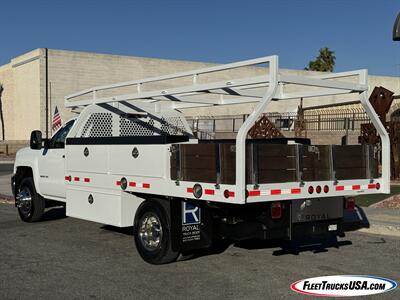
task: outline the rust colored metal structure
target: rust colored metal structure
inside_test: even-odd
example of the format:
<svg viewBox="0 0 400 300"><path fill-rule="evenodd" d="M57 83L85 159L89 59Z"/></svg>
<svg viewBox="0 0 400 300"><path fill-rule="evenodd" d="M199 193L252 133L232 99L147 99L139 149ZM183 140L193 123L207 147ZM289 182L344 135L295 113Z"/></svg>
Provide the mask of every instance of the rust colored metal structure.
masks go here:
<svg viewBox="0 0 400 300"><path fill-rule="evenodd" d="M393 97L394 93L391 91L381 86L382 87L375 87L371 94L369 98L369 100L382 122L385 123L386 121L386 115L388 112L391 106L393 101Z"/></svg>
<svg viewBox="0 0 400 300"><path fill-rule="evenodd" d="M389 134L391 141L391 155L392 169L391 167L392 172L392 176L395 180L400 178L400 149L399 145L400 141L400 122L398 121L391 121L390 124L389 130Z"/></svg>
<svg viewBox="0 0 400 300"><path fill-rule="evenodd" d="M296 137L307 137L305 119L303 105L303 98L300 99L300 104L298 107L297 113L297 117L294 124L295 136Z"/></svg>
<svg viewBox="0 0 400 300"><path fill-rule="evenodd" d="M284 137L284 136L278 128L270 121L266 115L262 115L259 119L250 130L249 132L249 136L254 139L264 139L275 138Z"/></svg>
<svg viewBox="0 0 400 300"><path fill-rule="evenodd" d="M369 99L369 100L380 119L389 133L391 149L391 173L392 179L400 179L400 173L399 144L400 142L400 122L397 120L386 121L386 116L389 111L394 99L394 93L382 87L375 87ZM380 139L374 127L371 123L366 123L361 125L361 134L358 141L362 144L370 144L379 146L380 142Z"/></svg>

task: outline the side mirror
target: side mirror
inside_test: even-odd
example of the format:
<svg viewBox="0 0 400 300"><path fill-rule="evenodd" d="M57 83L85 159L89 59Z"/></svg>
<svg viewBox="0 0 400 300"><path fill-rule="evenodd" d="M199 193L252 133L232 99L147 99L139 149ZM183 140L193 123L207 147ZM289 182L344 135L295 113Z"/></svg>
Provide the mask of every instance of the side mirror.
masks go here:
<svg viewBox="0 0 400 300"><path fill-rule="evenodd" d="M400 12L397 16L396 20L394 24L393 31L393 41L400 41Z"/></svg>
<svg viewBox="0 0 400 300"><path fill-rule="evenodd" d="M30 143L30 148L34 150L40 150L42 147L42 132L38 130L35 130L31 132Z"/></svg>

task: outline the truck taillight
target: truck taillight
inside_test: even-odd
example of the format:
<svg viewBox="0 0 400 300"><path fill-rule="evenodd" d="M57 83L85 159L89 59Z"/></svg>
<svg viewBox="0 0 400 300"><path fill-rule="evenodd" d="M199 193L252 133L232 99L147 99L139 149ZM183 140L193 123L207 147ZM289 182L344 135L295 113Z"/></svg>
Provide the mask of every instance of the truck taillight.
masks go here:
<svg viewBox="0 0 400 300"><path fill-rule="evenodd" d="M329 187L330 186L326 185L324 187L324 193L328 193L329 191Z"/></svg>
<svg viewBox="0 0 400 300"><path fill-rule="evenodd" d="M345 208L348 210L354 210L355 208L356 201L354 197L347 197L345 200Z"/></svg>
<svg viewBox="0 0 400 300"><path fill-rule="evenodd" d="M309 194L313 194L314 191L314 187L313 186L309 186L308 189Z"/></svg>
<svg viewBox="0 0 400 300"><path fill-rule="evenodd" d="M281 202L272 202L271 207L271 218L274 219L278 219L282 217L282 209Z"/></svg>
<svg viewBox="0 0 400 300"><path fill-rule="evenodd" d="M234 197L234 193L233 191L225 190L224 192L224 196L225 198ZM247 198L247 193L246 196Z"/></svg>
<svg viewBox="0 0 400 300"><path fill-rule="evenodd" d="M318 185L316 188L316 191L318 194L321 193L322 189L321 186Z"/></svg>

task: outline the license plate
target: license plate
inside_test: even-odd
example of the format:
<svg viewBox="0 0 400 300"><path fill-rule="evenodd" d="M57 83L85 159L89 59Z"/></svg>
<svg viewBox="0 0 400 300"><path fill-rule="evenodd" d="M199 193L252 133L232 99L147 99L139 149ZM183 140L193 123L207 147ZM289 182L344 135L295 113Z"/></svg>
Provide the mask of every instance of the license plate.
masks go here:
<svg viewBox="0 0 400 300"><path fill-rule="evenodd" d="M328 231L336 231L337 229L337 224L332 224L328 225Z"/></svg>

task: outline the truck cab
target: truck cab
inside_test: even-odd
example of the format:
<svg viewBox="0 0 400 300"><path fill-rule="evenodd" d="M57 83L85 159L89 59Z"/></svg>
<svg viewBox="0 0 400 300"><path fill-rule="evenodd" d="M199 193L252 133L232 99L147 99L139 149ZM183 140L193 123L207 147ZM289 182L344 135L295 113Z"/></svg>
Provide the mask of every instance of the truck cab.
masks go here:
<svg viewBox="0 0 400 300"><path fill-rule="evenodd" d="M48 202L47 207L51 203L66 202L66 187L64 182L65 170L65 141L76 119L72 119L68 121L58 130L54 134L50 139L41 139L42 135L40 131L33 131L31 135L30 147L23 148L17 152L14 167L14 175L12 178L12 189L16 199L16 205L21 216L27 221L35 221L33 210L32 200L33 194L38 199L37 202ZM46 203L41 203L35 206L38 209L46 206ZM41 213L37 211L38 217ZM25 184L21 185L22 181Z"/></svg>

